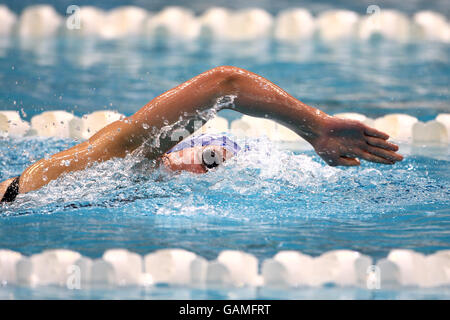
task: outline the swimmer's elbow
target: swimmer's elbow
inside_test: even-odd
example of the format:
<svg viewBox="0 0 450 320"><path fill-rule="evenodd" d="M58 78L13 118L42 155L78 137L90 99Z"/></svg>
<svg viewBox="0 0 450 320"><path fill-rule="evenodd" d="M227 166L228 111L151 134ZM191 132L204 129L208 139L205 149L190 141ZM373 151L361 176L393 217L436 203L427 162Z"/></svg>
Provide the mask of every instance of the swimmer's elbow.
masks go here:
<svg viewBox="0 0 450 320"><path fill-rule="evenodd" d="M219 66L210 70L214 75L217 80L221 83L223 90L225 94L233 94L237 89L239 85L239 79L249 71L237 67L231 66Z"/></svg>

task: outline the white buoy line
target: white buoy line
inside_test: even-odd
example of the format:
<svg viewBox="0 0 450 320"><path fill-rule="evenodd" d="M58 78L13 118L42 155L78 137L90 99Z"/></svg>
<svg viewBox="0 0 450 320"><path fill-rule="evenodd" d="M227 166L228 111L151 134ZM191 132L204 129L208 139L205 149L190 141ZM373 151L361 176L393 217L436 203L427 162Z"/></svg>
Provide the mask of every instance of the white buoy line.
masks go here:
<svg viewBox="0 0 450 320"><path fill-rule="evenodd" d="M158 12L150 12L142 8L131 6L118 7L108 11L91 6L78 7L74 6L67 7L67 12L57 12L51 5L37 5L26 7L19 16L4 5L0 5L0 35L16 34L22 37L34 37L53 36L58 34L96 36L106 39L120 38L135 35L155 36L160 35L176 37L188 40L204 36L235 41L250 40L270 37L281 41L294 42L317 36L326 41L332 41L350 38L366 40L375 35L380 35L388 39L402 42L413 40L427 40L447 43L450 42L450 25L447 17L438 12L428 11L421 11L409 16L399 11L381 8L371 11L358 13L347 10L326 10L314 16L305 8L291 8L281 11L275 16L258 7L239 10L232 10L213 6L198 16L190 9L179 7L167 7Z"/></svg>

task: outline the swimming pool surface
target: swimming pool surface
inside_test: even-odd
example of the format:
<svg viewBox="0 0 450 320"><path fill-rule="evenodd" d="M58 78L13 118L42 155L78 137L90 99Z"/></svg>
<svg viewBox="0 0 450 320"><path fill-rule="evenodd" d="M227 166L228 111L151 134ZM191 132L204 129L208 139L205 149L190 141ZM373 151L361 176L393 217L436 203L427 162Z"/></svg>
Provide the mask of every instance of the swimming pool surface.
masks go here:
<svg viewBox="0 0 450 320"><path fill-rule="evenodd" d="M422 147L402 144L400 150L406 160L393 166L364 163L358 168L330 168L309 148L276 143L263 138L250 140L252 152L243 153L216 171L201 175L168 173L139 158L114 159L80 172L71 173L39 190L20 195L14 203L0 207L0 247L31 255L50 248L67 248L92 258L99 258L107 248L124 248L143 255L160 248L183 248L211 260L225 249L240 250L255 255L260 262L283 250L296 250L314 256L336 249L348 249L358 251L377 260L385 257L392 248L410 249L427 254L450 248L450 149L448 145ZM400 43L379 38L364 42L350 40L332 44L315 38L296 45L267 40L242 43L216 42L203 39L188 42L140 37L114 40L61 36L44 39L0 38L0 110L19 110L24 120L48 110L66 110L79 116L97 110L108 109L131 115L155 96L206 70L219 65L232 65L247 69L266 77L302 101L332 114L340 112L358 112L373 118L390 113L406 113L427 122L442 112L450 112L450 45L436 42L416 42ZM0 288L0 298L179 298L183 299L262 298L450 298L449 288L414 289L374 292L358 288L309 288L279 292L267 289L200 290L157 286L150 288L125 288L91 292L69 292L56 288L35 289L15 287ZM16 138L0 138L0 181L18 175L33 162L74 145L76 141L69 139L30 137ZM222 115L231 120L239 115L226 110Z"/></svg>

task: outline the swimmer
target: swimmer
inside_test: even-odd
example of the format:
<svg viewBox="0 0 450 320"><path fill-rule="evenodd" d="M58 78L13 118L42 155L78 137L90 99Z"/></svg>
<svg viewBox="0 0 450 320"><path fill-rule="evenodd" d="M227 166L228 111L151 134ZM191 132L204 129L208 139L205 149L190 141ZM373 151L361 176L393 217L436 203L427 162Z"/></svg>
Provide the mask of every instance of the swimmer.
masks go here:
<svg viewBox="0 0 450 320"><path fill-rule="evenodd" d="M90 139L75 146L38 161L27 168L20 176L6 180L0 184L0 202L12 202L19 193L26 193L40 188L65 173L84 169L97 162L102 162L116 157L123 158L152 140L158 140L145 150L145 157L158 161L169 170L205 173L236 154L240 148L226 137L220 138L210 138L200 141L193 139L182 141L173 138L176 130L183 130L189 133L194 131L196 121L206 122L204 114L211 110L230 109L252 116L271 119L291 129L311 144L316 152L330 166L356 166L360 164L359 159L385 164L392 164L403 159L397 152L398 146L387 141L390 136L358 121L342 119L328 115L321 111L301 102L265 78L246 70L230 66L220 66L205 72L187 81L155 98L130 117L111 123L93 135ZM233 103L219 103L224 97L228 97ZM166 134L154 135L162 130Z"/></svg>

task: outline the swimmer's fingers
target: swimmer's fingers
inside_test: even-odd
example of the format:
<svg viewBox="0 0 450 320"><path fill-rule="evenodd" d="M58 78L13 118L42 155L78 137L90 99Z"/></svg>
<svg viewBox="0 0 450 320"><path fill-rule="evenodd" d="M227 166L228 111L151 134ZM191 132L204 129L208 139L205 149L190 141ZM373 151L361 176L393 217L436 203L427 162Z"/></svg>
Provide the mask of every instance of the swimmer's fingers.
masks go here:
<svg viewBox="0 0 450 320"><path fill-rule="evenodd" d="M368 126L365 126L364 131L365 135L373 137L380 138L386 140L389 138L389 135L385 133Z"/></svg>
<svg viewBox="0 0 450 320"><path fill-rule="evenodd" d="M365 145L365 151L373 155L383 158L387 160L396 162L398 161L402 161L403 157L393 151L384 149L382 148L369 145Z"/></svg>
<svg viewBox="0 0 450 320"><path fill-rule="evenodd" d="M372 162L386 164L394 164L395 162L395 160L391 160L390 158L386 158L382 156L378 155L379 153L380 152L372 153L373 149L372 151L361 151L359 155L359 157L365 160Z"/></svg>
<svg viewBox="0 0 450 320"><path fill-rule="evenodd" d="M394 151L398 151L399 147L396 145L383 139L367 136L366 139L367 143L372 146L377 147L379 147L388 150Z"/></svg>

